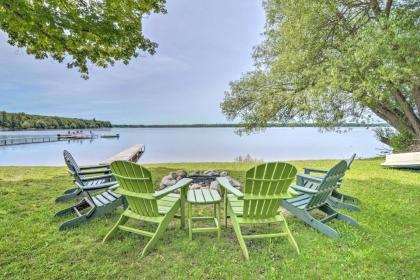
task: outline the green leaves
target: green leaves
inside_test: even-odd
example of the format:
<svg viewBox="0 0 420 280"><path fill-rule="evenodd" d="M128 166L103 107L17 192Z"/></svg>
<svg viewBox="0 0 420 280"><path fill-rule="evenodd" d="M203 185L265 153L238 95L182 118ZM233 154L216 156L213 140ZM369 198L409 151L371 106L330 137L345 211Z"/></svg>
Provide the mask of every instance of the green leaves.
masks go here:
<svg viewBox="0 0 420 280"><path fill-rule="evenodd" d="M140 51L154 55L157 44L144 37L141 22L144 15L152 13L166 13L165 6L165 0L98 0L66 1L56 0L36 1L22 0L0 0L0 28L9 35L9 44L21 47L25 47L28 54L34 55L38 59L44 59L50 57L59 62L66 61L69 68L77 67L84 78L88 78L88 63L105 68L119 60L128 65L132 57L137 57Z"/></svg>
<svg viewBox="0 0 420 280"><path fill-rule="evenodd" d="M231 119L238 118L248 124L247 132L264 126L269 122L315 121L326 127L350 121L369 121L369 110L399 130L414 132L420 124L419 110L413 102L415 93L413 89L420 84L420 40L419 27L420 3L413 1L379 1L379 7L374 7L367 1L346 1L268 0L264 2L267 18L264 42L254 50L253 56L256 63L256 70L245 75L241 80L233 82L221 106L226 116ZM396 100L396 91L401 91L406 100ZM409 103L416 117L411 116L405 103Z"/></svg>

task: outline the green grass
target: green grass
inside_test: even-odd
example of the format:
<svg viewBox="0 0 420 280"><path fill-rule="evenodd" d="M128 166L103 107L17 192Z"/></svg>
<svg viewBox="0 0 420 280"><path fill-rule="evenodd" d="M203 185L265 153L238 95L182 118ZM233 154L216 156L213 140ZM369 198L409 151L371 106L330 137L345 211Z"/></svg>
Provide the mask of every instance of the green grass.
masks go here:
<svg viewBox="0 0 420 280"><path fill-rule="evenodd" d="M53 200L72 184L64 167L0 167L0 279L7 279L112 279L119 278L142 279L345 279L420 279L420 173L379 168L380 159L355 161L344 182L341 191L356 196L362 200L361 212L342 211L359 221L361 228L357 230L343 222L330 222L343 236L338 240L329 238L319 233L293 217L288 218L290 228L301 249L301 255L297 255L286 239L247 241L251 259L248 263L244 263L239 245L230 226L222 231L222 238L218 242L215 234L197 234L192 242L188 242L187 231L179 230L179 220L174 220L168 229L167 234L144 259L139 258L145 243L144 239L133 234L120 232L108 243L102 245L101 240L116 221L121 211L92 221L77 228L63 232L56 230L65 218L53 218L54 213L71 203L57 204ZM155 183L170 171L183 168L188 170L214 168L228 170L231 175L243 181L245 172L252 164L234 163L217 163L189 164L170 164L148 165L154 176ZM329 168L335 161L295 161L296 167L310 166L322 168Z"/></svg>

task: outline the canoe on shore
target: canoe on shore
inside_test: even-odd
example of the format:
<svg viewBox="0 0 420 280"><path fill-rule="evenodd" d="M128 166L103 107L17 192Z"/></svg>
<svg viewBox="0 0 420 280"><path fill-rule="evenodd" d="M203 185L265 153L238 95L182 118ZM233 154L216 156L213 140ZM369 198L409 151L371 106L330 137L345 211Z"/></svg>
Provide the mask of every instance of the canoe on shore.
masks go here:
<svg viewBox="0 0 420 280"><path fill-rule="evenodd" d="M420 152L413 152L411 153L403 153L387 155L384 163L380 164L382 165L380 166L393 168L410 169L414 169L419 170L420 168Z"/></svg>

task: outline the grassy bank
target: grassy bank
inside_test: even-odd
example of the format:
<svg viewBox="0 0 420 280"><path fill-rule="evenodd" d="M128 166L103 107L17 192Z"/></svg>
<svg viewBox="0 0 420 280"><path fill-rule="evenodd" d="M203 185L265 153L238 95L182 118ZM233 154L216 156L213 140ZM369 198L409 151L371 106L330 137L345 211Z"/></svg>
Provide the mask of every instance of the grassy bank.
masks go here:
<svg viewBox="0 0 420 280"><path fill-rule="evenodd" d="M231 226L223 230L220 243L214 234L196 235L193 241L189 243L186 231L179 230L179 221L175 220L170 226L166 236L149 255L142 259L138 258L146 241L140 237L127 233L118 234L114 240L102 245L101 240L118 218L118 212L65 232L60 232L56 229L65 219L53 219L53 214L71 203L55 204L54 199L72 183L64 167L0 167L0 279L101 279L129 278L137 279L317 279L418 279L420 272L420 224L419 220L420 192L420 172L381 169L378 165L382 160L370 160L356 160L347 175L341 190L362 199L361 212L356 213L344 211L360 222L361 227L358 231L342 222L332 222L332 226L342 234L342 239L335 240L322 235L293 217L289 217L289 225L301 249L301 255L297 255L287 240L275 239L270 243L266 240L248 242L251 260L247 264L243 260L240 249ZM243 181L245 172L253 164L231 163L180 164L147 165L153 173L155 183L170 171L183 168L188 170L214 168L228 170L231 175ZM322 168L330 167L335 161L298 161L293 163L298 167L311 166Z"/></svg>

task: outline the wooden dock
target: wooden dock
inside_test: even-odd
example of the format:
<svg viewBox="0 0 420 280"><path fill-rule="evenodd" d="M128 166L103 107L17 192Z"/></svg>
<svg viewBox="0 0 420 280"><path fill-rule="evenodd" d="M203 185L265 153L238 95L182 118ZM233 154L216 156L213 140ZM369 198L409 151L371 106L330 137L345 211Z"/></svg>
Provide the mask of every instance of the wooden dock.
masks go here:
<svg viewBox="0 0 420 280"><path fill-rule="evenodd" d="M124 150L117 154L99 163L101 164L108 165L112 163L113 161L122 160L137 162L145 151L145 145L143 144L136 144L129 148Z"/></svg>
<svg viewBox="0 0 420 280"><path fill-rule="evenodd" d="M39 143L56 142L61 140L56 136L33 136L35 137L30 137L10 138L0 138L0 146L16 145L29 144Z"/></svg>
<svg viewBox="0 0 420 280"><path fill-rule="evenodd" d="M56 135L38 135L40 136L35 135L31 136L15 137L0 138L0 146L19 145L26 144L43 143L63 141L74 140L81 140L98 138L98 135L88 134L72 134L68 135L66 134L62 135L58 134Z"/></svg>

